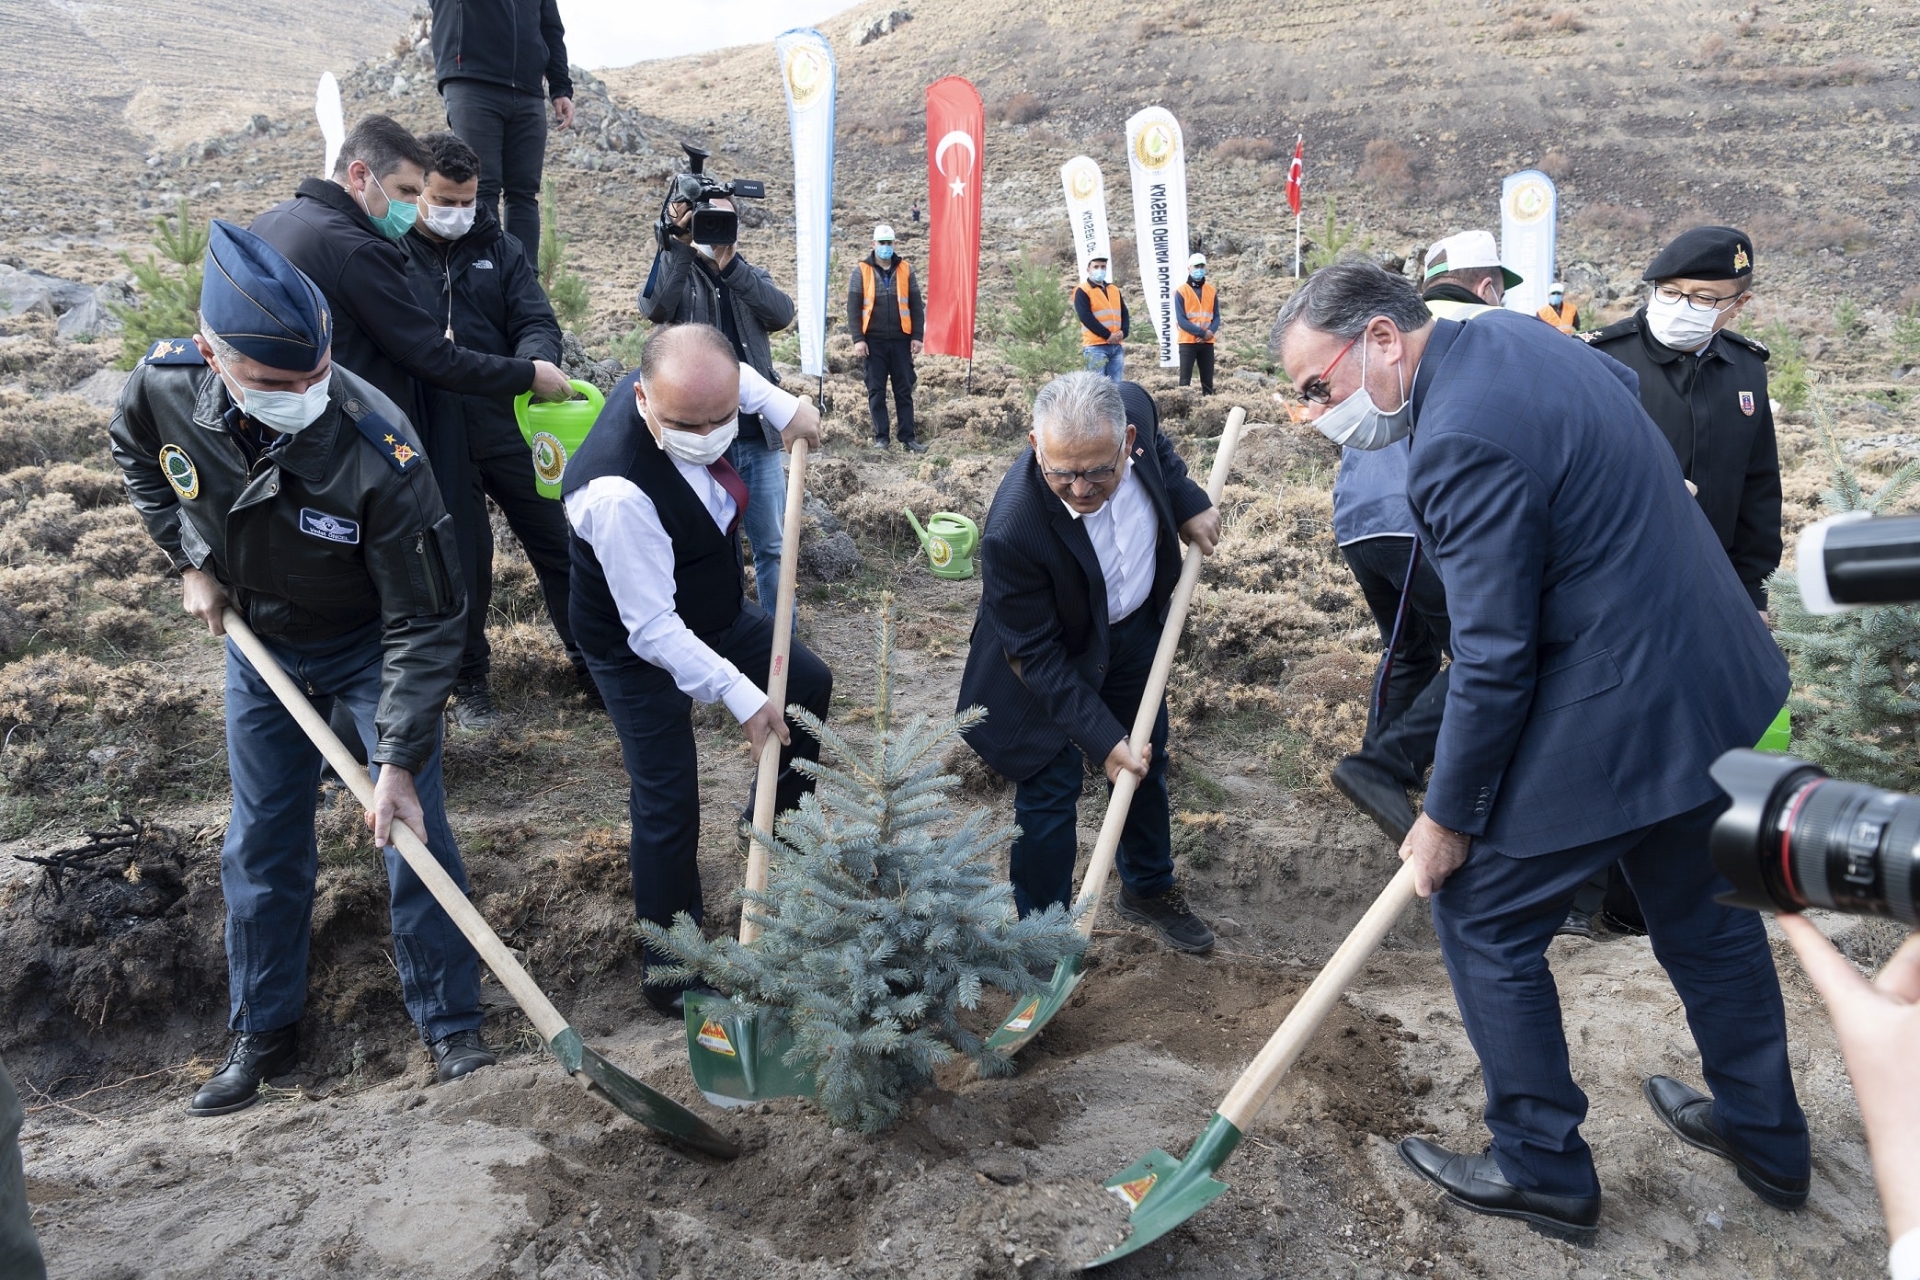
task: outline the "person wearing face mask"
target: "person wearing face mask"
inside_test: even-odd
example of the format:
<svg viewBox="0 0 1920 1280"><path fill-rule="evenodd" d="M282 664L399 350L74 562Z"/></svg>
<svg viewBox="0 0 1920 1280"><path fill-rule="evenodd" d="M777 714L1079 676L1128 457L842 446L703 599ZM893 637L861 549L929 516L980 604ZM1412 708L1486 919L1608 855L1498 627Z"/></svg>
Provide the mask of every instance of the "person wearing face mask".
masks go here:
<svg viewBox="0 0 1920 1280"><path fill-rule="evenodd" d="M1073 305L1082 329L1083 354L1087 371L1101 374L1117 385L1122 383L1124 375L1124 344L1130 328L1130 315L1118 284L1111 279L1108 260L1104 255L1088 259L1086 278L1073 292Z"/></svg>
<svg viewBox="0 0 1920 1280"><path fill-rule="evenodd" d="M648 337L638 369L614 387L588 438L566 466L562 500L572 532L571 624L620 740L630 788L632 886L636 918L668 926L678 912L704 918L698 861L701 810L698 761L690 715L691 702L722 703L739 723L756 760L766 748L780 751L779 810L792 809L813 785L791 762L818 759L819 742L794 728L757 683L769 667L774 627L766 610L746 599L738 529L755 498L727 456L748 411L782 427L784 439L820 442L818 413L741 365L726 334L707 324L660 327ZM825 663L796 639L792 649L787 699L826 719L833 681ZM686 986L647 978L642 994L662 1015L677 1018ZM678 962L644 943L641 957L648 974Z"/></svg>
<svg viewBox="0 0 1920 1280"><path fill-rule="evenodd" d="M916 439L913 398L915 379L913 359L921 353L925 322L920 283L907 262L896 255L893 228L883 223L875 228L873 251L853 268L845 302L854 355L862 360L872 429L872 447L888 448L890 427L887 404L887 386L892 383L901 447L908 452L924 453L927 448Z"/></svg>
<svg viewBox="0 0 1920 1280"><path fill-rule="evenodd" d="M1561 332L1571 336L1577 333L1579 325L1579 312L1573 303L1567 300L1565 282L1555 280L1549 287L1547 303L1535 313L1543 321L1552 325Z"/></svg>
<svg viewBox="0 0 1920 1280"><path fill-rule="evenodd" d="M183 583L183 608L219 636L230 603L307 690L321 712L339 708L373 762L377 782L370 824L389 873L394 956L407 1006L444 1082L495 1061L480 1038L478 956L387 840L395 821L408 822L463 889L465 872L444 812L440 721L463 643L466 604L452 522L408 417L386 394L334 359L335 312L313 282L259 237L217 220L210 225L197 335L157 343L128 379L110 426L110 443L134 506ZM225 706L232 807L221 856L233 1039L224 1066L193 1095L190 1115L221 1115L253 1104L261 1082L294 1069L304 1000L315 869L314 818L321 755L238 648L227 644Z"/></svg>
<svg viewBox="0 0 1920 1280"><path fill-rule="evenodd" d="M408 277L419 305L443 321L458 346L495 355L559 361L562 334L525 248L503 228L492 207L478 199L480 159L459 136L441 130L419 139L430 156L419 221L400 243L407 255ZM465 500L455 512L470 602L467 640L450 710L456 724L469 729L489 729L497 716L488 685L489 647L485 631L492 591L493 535L487 512L488 496L497 503L534 569L552 623L573 664L577 680L590 701L598 700L567 623L569 563L567 526L559 504L539 495L510 396L465 394L428 389L429 413L466 444L469 482Z"/></svg>
<svg viewBox="0 0 1920 1280"><path fill-rule="evenodd" d="M1207 261L1204 254L1195 253L1190 256L1188 279L1174 293L1174 311L1178 334L1179 386L1190 386L1193 370L1198 367L1201 375L1203 395L1211 396L1214 391L1215 339L1221 320L1215 286L1208 282Z"/></svg>
<svg viewBox="0 0 1920 1280"><path fill-rule="evenodd" d="M1467 1034L1480 1060L1491 1148L1474 1154L1410 1136L1398 1148L1405 1163L1469 1210L1521 1220L1553 1236L1591 1240L1601 1215L1593 1155L1579 1131L1588 1103L1571 1076L1560 1006L1545 954L1579 887L1595 872L1619 862L1641 901L1656 954L1681 996L1710 1095L1661 1074L1643 1082L1650 1109L1691 1145L1726 1160L1740 1181L1768 1204L1788 1210L1806 1201L1810 1174L1809 1135L1789 1070L1783 1000L1760 916L1715 900L1728 887L1708 857L1708 832L1728 801L1708 772L1721 753L1757 741L1788 693L1788 668L1641 406L1635 374L1516 312L1492 311L1465 322L1434 318L1408 281L1366 261L1344 261L1319 270L1289 299L1276 324L1278 355L1312 423L1333 439L1376 445L1409 437L1407 500L1421 544L1447 588L1454 662L1425 807L1399 850L1430 910ZM1659 1070L1671 1060L1650 1046L1643 1066Z"/></svg>

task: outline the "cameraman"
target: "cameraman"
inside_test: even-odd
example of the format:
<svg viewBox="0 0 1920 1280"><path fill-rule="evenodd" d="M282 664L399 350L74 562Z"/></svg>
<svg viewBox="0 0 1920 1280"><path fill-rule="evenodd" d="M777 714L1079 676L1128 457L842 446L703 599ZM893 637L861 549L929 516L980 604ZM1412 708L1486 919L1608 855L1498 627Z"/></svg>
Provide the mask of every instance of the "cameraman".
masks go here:
<svg viewBox="0 0 1920 1280"><path fill-rule="evenodd" d="M702 245L692 243L691 226L695 207L684 187L674 193L655 229L658 252L638 300L642 317L657 325L697 323L719 328L731 343L739 360L777 386L770 350L770 334L791 326L797 313L792 299L777 288L768 272L748 262L734 244ZM785 499L782 437L760 414L741 413L738 438L725 455L747 484L749 497L743 523L752 552L757 590L763 604L771 604L780 569ZM733 211L733 201L721 195L711 199L712 208Z"/></svg>

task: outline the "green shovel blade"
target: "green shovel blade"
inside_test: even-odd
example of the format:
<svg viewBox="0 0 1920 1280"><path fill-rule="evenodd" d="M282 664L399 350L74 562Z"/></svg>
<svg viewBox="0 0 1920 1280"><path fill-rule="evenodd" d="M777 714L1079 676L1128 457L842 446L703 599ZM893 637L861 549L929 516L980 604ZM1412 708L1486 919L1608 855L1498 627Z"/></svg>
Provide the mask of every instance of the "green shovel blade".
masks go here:
<svg viewBox="0 0 1920 1280"><path fill-rule="evenodd" d="M764 1016L709 1016L705 1010L706 997L690 992L684 997L684 1014L690 1066L696 1083L710 1103L724 1107L738 1107L757 1101L788 1097L812 1097L818 1086L812 1072L785 1063L784 1056L792 1046L790 1034L770 1034Z"/></svg>
<svg viewBox="0 0 1920 1280"><path fill-rule="evenodd" d="M1009 1054L1016 1052L1032 1039L1064 1006L1083 977L1082 956L1075 955L1061 961L1047 990L1020 997L1008 1016L986 1043L990 1049Z"/></svg>
<svg viewBox="0 0 1920 1280"><path fill-rule="evenodd" d="M1227 1190L1229 1185L1211 1176L1239 1145L1242 1131L1216 1112L1183 1160L1157 1149L1103 1184L1133 1207L1129 1220L1133 1231L1123 1243L1084 1266L1084 1270L1098 1267L1128 1255L1175 1229Z"/></svg>
<svg viewBox="0 0 1920 1280"><path fill-rule="evenodd" d="M584 1075L624 1113L651 1129L695 1149L727 1160L739 1155L738 1146L680 1104L640 1082L585 1045L575 1028L568 1026L555 1036L548 1046L570 1074Z"/></svg>

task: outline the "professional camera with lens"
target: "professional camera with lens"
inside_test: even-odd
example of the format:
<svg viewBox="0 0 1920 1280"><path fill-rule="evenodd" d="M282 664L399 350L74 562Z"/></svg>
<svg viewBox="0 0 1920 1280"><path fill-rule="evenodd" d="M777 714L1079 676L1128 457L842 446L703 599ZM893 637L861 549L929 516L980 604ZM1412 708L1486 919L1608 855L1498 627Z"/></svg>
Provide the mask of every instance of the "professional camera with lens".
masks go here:
<svg viewBox="0 0 1920 1280"><path fill-rule="evenodd" d="M764 198L764 182L738 179L722 184L703 170L710 152L684 141L681 145L689 160L689 171L677 174L671 181L661 210L659 229L662 235L711 246L737 244L739 219L735 210L714 207L715 199ZM670 206L676 202L691 205L692 213L688 227L677 226L669 215Z"/></svg>
<svg viewBox="0 0 1920 1280"><path fill-rule="evenodd" d="M1710 772L1733 802L1713 828L1709 846L1716 866L1734 887L1726 901L1757 909L1796 912L1809 907L1888 916L1915 928L1920 921L1920 798L1833 779L1817 766L1789 757L1742 749L1718 758ZM1797 547L1797 581L1808 611L1828 615L1862 606L1920 601L1920 516L1866 518L1865 513L1848 513L1820 520L1803 531Z"/></svg>

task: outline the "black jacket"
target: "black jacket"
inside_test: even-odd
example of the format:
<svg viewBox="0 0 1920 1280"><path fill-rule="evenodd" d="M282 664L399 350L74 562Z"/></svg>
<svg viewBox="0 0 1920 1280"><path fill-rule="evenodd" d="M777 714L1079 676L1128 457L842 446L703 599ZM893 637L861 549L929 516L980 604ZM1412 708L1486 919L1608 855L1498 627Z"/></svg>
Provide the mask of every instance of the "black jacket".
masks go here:
<svg viewBox="0 0 1920 1280"><path fill-rule="evenodd" d="M982 594L958 698L958 707L983 706L988 717L966 735L970 746L995 770L1016 782L1031 776L1071 740L1092 760L1101 762L1132 727L1119 722L1101 699L1110 645L1105 581L1088 534L1046 484L1030 447L1012 466L995 494L981 539ZM1184 462L1159 430L1152 398L1136 384L1124 383L1123 394L1136 435L1133 463L1160 520L1155 575L1146 605L1163 622L1183 556L1178 527L1212 505L1205 491L1188 477Z"/></svg>
<svg viewBox="0 0 1920 1280"><path fill-rule="evenodd" d="M438 321L418 304L407 278L406 256L399 245L382 236L346 190L329 180L308 179L301 182L295 198L275 206L257 218L250 229L269 242L312 279L333 308L333 359L372 384L414 421L426 421L423 398L417 396L413 381L470 394L513 395L531 388L535 374L530 360L495 356L460 348L445 336L444 318Z"/></svg>
<svg viewBox="0 0 1920 1280"><path fill-rule="evenodd" d="M432 0L431 38L436 67L436 85L441 88L451 79L469 79L504 85L528 94L540 95L544 78L548 95L553 98L572 97L573 91L557 0Z"/></svg>
<svg viewBox="0 0 1920 1280"><path fill-rule="evenodd" d="M794 301L776 286L768 272L751 264L737 251L724 271L719 271L687 243L670 237L659 251L637 301L641 315L653 324L705 323L720 328L736 338L745 363L777 385L772 363L770 335L793 324L796 314ZM769 449L785 448L779 433L763 421L761 428ZM731 316L722 316L723 301L730 305Z"/></svg>
<svg viewBox="0 0 1920 1280"><path fill-rule="evenodd" d="M335 361L327 411L304 430L255 458L235 431L242 421L222 382L184 339L162 342L128 380L110 426L110 443L132 501L155 541L177 569L196 567L216 578L257 633L297 640L323 640L379 621L383 658L374 760L417 772L436 748L441 716L464 645L466 604L452 525L430 467L417 451L411 424L387 397Z"/></svg>
<svg viewBox="0 0 1920 1280"><path fill-rule="evenodd" d="M1722 330L1699 356L1678 352L1656 341L1644 325L1644 311L1581 337L1638 374L1641 403L1675 450L1686 478L1698 488L1697 500L1757 609L1766 609L1766 580L1778 567L1783 552L1781 477L1766 374L1767 348L1743 335Z"/></svg>
<svg viewBox="0 0 1920 1280"><path fill-rule="evenodd" d="M871 318L863 333L861 322L865 297L861 271L858 265L852 270L847 295L848 332L855 342L871 339L902 339L925 340L925 310L919 275L908 268L908 300L911 335L901 329L895 271L907 263L898 256L883 267L871 252L863 262L875 270L875 298Z"/></svg>
<svg viewBox="0 0 1920 1280"><path fill-rule="evenodd" d="M408 280L421 307L452 333L457 346L489 354L560 362L562 333L528 255L517 239L504 231L496 214L483 203L467 236L441 244L429 240L417 227L399 242L406 255ZM464 435L472 458L490 458L525 453L528 447L516 424L510 394L478 395L428 389L429 411L439 429L442 423Z"/></svg>

